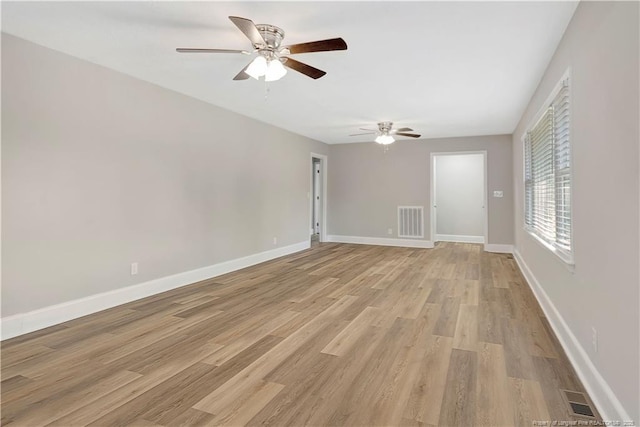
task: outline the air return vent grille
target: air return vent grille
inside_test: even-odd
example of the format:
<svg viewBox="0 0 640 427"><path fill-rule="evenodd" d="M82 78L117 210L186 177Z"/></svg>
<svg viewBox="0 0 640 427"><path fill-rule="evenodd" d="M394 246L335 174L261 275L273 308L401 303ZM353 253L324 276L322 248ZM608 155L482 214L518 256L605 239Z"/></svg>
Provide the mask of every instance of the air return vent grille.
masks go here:
<svg viewBox="0 0 640 427"><path fill-rule="evenodd" d="M424 224L423 217L423 206L398 206L398 237L411 238L424 238L423 225Z"/></svg>
<svg viewBox="0 0 640 427"><path fill-rule="evenodd" d="M595 415L586 397L583 393L575 391L561 390L562 391L567 402L573 415L578 416L590 418L595 418Z"/></svg>

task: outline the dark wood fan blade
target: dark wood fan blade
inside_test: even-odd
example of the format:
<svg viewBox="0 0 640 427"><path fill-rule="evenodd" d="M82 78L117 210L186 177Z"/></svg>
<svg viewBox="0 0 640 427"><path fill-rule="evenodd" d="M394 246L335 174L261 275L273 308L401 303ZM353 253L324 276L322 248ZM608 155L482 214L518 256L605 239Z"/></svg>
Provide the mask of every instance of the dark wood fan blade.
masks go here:
<svg viewBox="0 0 640 427"><path fill-rule="evenodd" d="M335 39L330 39L318 41L303 43L286 46L285 48L289 50L290 54L295 54L313 52L331 51L340 50L346 50L347 46L346 42L341 38L333 38Z"/></svg>
<svg viewBox="0 0 640 427"><path fill-rule="evenodd" d="M416 134L412 134L400 132L397 132L396 135L404 136L409 137L416 138L418 138L422 135Z"/></svg>
<svg viewBox="0 0 640 427"><path fill-rule="evenodd" d="M370 132L354 134L350 134L349 136L356 136L367 135L374 134L377 132L373 131L375 132Z"/></svg>
<svg viewBox="0 0 640 427"><path fill-rule="evenodd" d="M405 127L404 128L400 128L395 130L396 134L398 132L409 132L413 131L413 129Z"/></svg>
<svg viewBox="0 0 640 427"><path fill-rule="evenodd" d="M263 46L267 44L264 39L253 22L249 19L233 16L229 16L229 18L245 35L252 43L254 47L259 46Z"/></svg>
<svg viewBox="0 0 640 427"><path fill-rule="evenodd" d="M286 58L286 61L282 64L287 67L306 75L314 79L318 79L326 74L326 72L301 62L295 60L290 58Z"/></svg>
<svg viewBox="0 0 640 427"><path fill-rule="evenodd" d="M245 72L251 63L249 63L232 79L235 80L245 80L250 78L250 76Z"/></svg>
<svg viewBox="0 0 640 427"><path fill-rule="evenodd" d="M250 52L242 50L220 49L193 48L176 48L176 51L180 53L239 53L248 55Z"/></svg>

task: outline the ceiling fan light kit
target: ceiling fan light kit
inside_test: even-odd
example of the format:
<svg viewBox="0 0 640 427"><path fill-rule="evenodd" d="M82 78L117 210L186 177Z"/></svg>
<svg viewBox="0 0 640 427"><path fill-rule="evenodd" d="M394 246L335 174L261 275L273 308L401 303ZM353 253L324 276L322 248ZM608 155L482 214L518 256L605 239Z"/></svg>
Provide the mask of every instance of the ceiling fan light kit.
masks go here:
<svg viewBox="0 0 640 427"><path fill-rule="evenodd" d="M238 27L252 43L253 50L249 52L244 50L196 48L177 48L176 51L180 53L223 53L258 54L256 58L235 76L233 80L245 80L251 77L258 79L263 76L267 82L279 80L287 74L286 67L315 79L325 76L326 72L291 58L287 55L303 53L343 50L347 50L347 43L341 38L337 38L284 46L280 46L285 34L283 30L273 25L267 24L255 24L249 19L233 16L229 16L230 20Z"/></svg>
<svg viewBox="0 0 640 427"><path fill-rule="evenodd" d="M375 138L375 142L376 142L383 145L387 145L392 143L396 141L395 140L392 136L388 135L380 135Z"/></svg>
<svg viewBox="0 0 640 427"><path fill-rule="evenodd" d="M258 56L249 65L244 72L256 80L263 76L265 77L265 81L276 81L283 77L287 72L282 63L279 59L272 59L268 61L264 56Z"/></svg>

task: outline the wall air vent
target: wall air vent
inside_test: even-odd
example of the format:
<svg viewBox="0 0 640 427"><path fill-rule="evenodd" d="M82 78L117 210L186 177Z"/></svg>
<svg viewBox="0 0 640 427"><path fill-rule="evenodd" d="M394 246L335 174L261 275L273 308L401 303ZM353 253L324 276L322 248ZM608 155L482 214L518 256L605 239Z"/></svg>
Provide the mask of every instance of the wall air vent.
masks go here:
<svg viewBox="0 0 640 427"><path fill-rule="evenodd" d="M423 214L424 210L423 206L398 206L398 237L409 238L424 238L424 216Z"/></svg>

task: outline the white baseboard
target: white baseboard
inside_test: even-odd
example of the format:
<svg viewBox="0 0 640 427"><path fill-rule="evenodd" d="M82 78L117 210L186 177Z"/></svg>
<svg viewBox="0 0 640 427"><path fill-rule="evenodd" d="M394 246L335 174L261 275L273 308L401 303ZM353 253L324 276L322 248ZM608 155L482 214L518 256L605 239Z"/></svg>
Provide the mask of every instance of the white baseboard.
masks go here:
<svg viewBox="0 0 640 427"><path fill-rule="evenodd" d="M116 306L221 275L306 249L310 248L310 242L308 240L299 243L266 251L240 258L185 272L114 290L20 314L9 316L1 319L1 339L4 340L58 324Z"/></svg>
<svg viewBox="0 0 640 427"><path fill-rule="evenodd" d="M488 252L499 253L505 253L512 254L514 251L513 245L501 244L485 244L484 247L484 251Z"/></svg>
<svg viewBox="0 0 640 427"><path fill-rule="evenodd" d="M580 343L567 324L564 319L530 269L516 248L514 258L543 310L552 328L582 383L602 417L606 421L632 421L630 417L617 397L606 381L599 372Z"/></svg>
<svg viewBox="0 0 640 427"><path fill-rule="evenodd" d="M403 239L389 238L363 237L355 236L329 235L327 237L329 242L343 243L360 244L401 247L422 248L433 248L434 246L433 242L424 240Z"/></svg>
<svg viewBox="0 0 640 427"><path fill-rule="evenodd" d="M464 243L484 243L484 236L476 236L458 235L436 234L435 237L435 241L455 242Z"/></svg>

